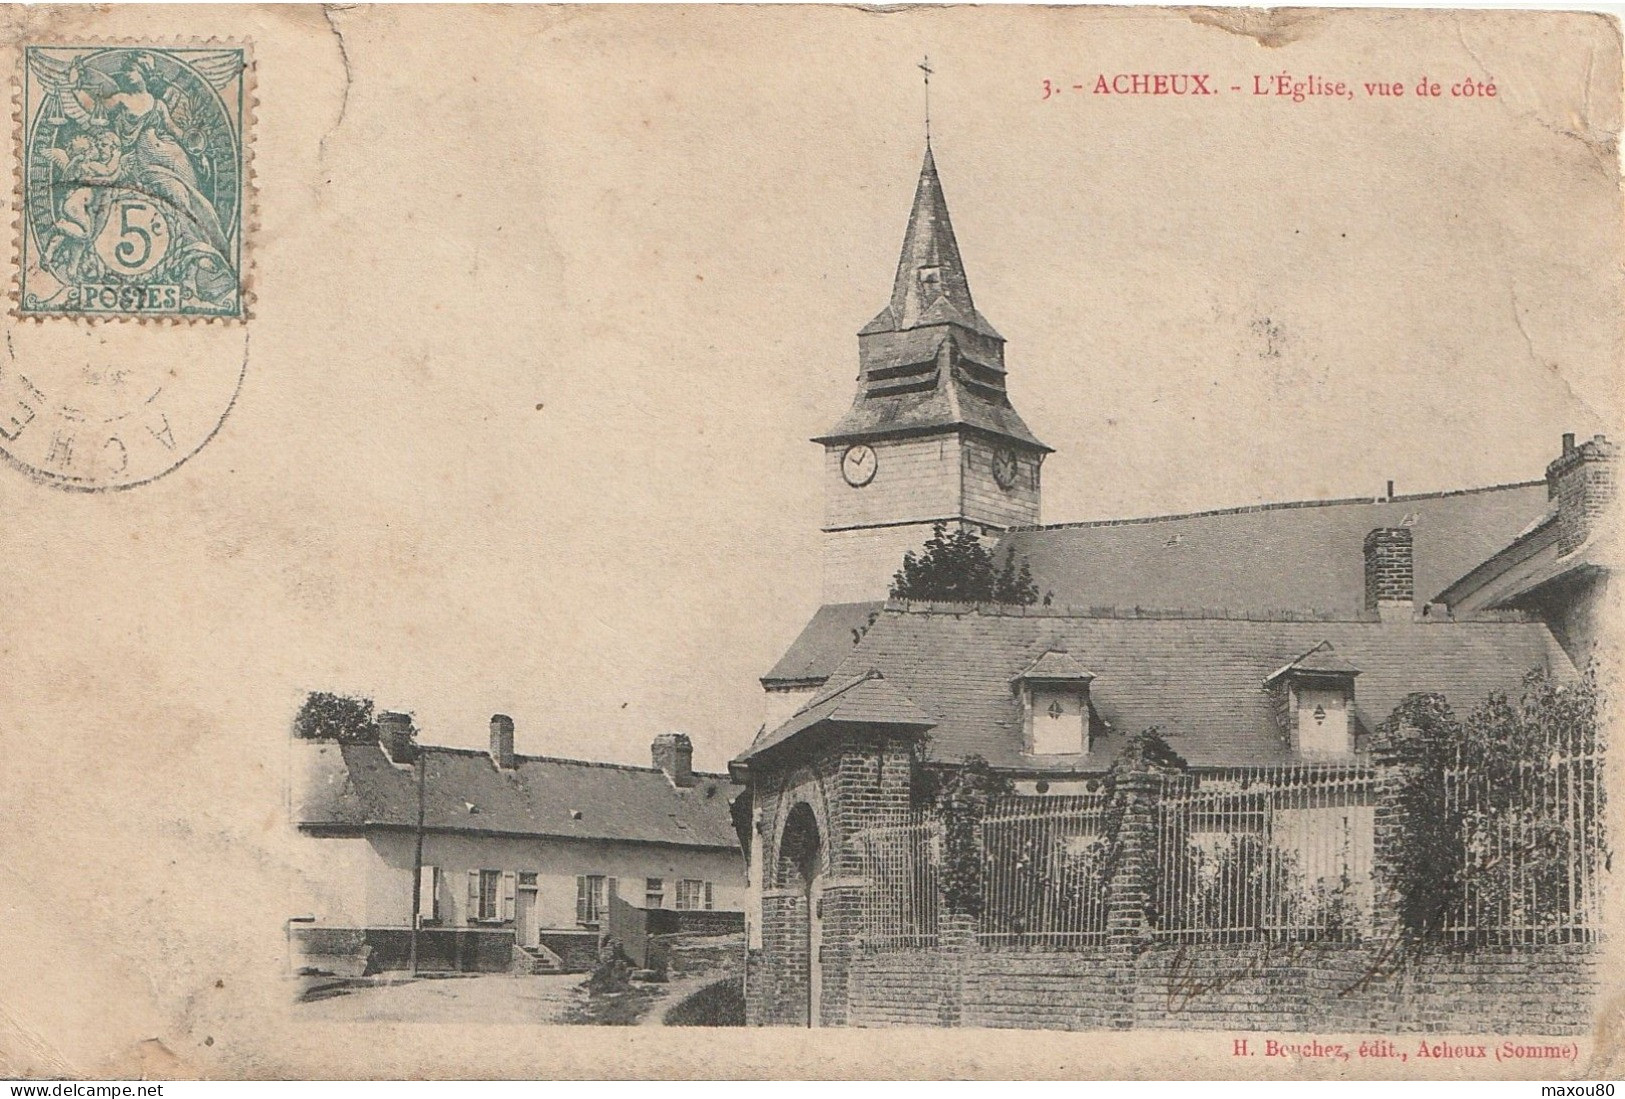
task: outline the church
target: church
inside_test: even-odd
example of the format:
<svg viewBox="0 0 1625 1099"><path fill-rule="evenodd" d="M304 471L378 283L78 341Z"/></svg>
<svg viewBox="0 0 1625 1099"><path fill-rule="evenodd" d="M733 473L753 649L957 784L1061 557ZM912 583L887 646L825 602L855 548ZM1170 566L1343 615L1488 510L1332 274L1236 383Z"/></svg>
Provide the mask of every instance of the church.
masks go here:
<svg viewBox="0 0 1625 1099"><path fill-rule="evenodd" d="M752 1023L835 1025L907 1021L876 1013L875 978L858 988L873 868L860 857L858 836L904 819L920 769L979 758L1032 798L1090 791L1129 737L1154 726L1196 772L1307 765L1364 768L1379 724L1412 692L1439 692L1466 708L1497 692L1515 693L1531 671L1572 680L1591 659L1610 582L1600 533L1616 490L1617 448L1605 438L1565 439L1543 476L1521 482L1423 494L1297 501L1143 519L1041 524L1044 443L1013 406L1007 388L1006 339L976 307L929 139L887 304L858 334L859 379L851 408L814 442L824 450L823 604L764 677L765 724L730 770L748 788L751 967L746 995ZM997 555L1027 563L1041 600L1025 606L888 602L888 588L907 551L918 551L938 525L976 533ZM1373 841L1369 803L1353 825L1368 862Z"/></svg>

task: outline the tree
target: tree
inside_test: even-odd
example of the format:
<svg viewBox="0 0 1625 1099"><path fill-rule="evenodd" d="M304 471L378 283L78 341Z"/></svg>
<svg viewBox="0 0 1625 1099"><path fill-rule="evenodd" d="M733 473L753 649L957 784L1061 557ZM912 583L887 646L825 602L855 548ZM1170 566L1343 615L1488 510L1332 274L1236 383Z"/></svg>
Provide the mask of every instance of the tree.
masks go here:
<svg viewBox="0 0 1625 1099"><path fill-rule="evenodd" d="M980 840L981 822L991 799L1014 793L1014 785L1006 775L993 769L981 755L972 754L956 765L936 765L918 768L912 793L917 803L932 804L941 818L943 829L942 862L939 885L947 911L973 916L982 915L984 863Z"/></svg>
<svg viewBox="0 0 1625 1099"><path fill-rule="evenodd" d="M933 536L925 543L923 555L910 550L892 581L890 596L895 599L940 602L1030 604L1037 602L1039 594L1026 559L1016 562L1013 548L1006 551L1001 567L974 531L961 528L950 534L943 523L934 525Z"/></svg>
<svg viewBox="0 0 1625 1099"><path fill-rule="evenodd" d="M1451 925L1496 929L1549 930L1575 927L1594 917L1592 892L1609 858L1604 831L1602 699L1593 668L1578 681L1564 682L1541 670L1527 676L1517 699L1500 692L1460 720L1441 694L1414 694L1405 699L1378 731L1386 739L1403 726L1416 731L1411 773L1396 795L1397 816L1403 825L1389 879L1398 896L1402 926L1413 932L1433 932Z"/></svg>
<svg viewBox="0 0 1625 1099"><path fill-rule="evenodd" d="M378 733L372 700L313 690L307 696L293 722L294 736L301 739L326 740L357 744L378 743Z"/></svg>

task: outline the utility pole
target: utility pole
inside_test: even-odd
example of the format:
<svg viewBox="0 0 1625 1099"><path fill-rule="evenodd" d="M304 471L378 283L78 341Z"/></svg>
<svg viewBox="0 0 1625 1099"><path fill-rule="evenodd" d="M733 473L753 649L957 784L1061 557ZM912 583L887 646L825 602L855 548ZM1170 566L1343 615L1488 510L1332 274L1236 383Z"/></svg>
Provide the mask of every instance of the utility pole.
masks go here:
<svg viewBox="0 0 1625 1099"><path fill-rule="evenodd" d="M427 753L420 748L416 749L417 806L415 830L415 849L413 862L409 971L412 976L418 976L420 923L421 919L423 854L424 840L426 769Z"/></svg>

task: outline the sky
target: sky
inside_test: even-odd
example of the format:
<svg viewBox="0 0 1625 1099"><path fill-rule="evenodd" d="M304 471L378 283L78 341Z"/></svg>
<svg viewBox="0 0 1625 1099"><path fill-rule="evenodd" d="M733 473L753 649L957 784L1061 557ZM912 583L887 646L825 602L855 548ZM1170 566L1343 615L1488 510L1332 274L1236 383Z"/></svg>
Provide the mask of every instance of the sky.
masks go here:
<svg viewBox="0 0 1625 1099"><path fill-rule="evenodd" d="M464 37L405 57L394 33L411 12L341 13L351 79L340 95L342 59L313 47L309 100L260 103L258 301L243 389L219 436L181 470L139 490L94 497L48 494L14 476L0 481L0 505L29 519L9 537L18 620L10 650L34 658L30 699L77 694L61 720L150 720L262 739L282 732L306 690L338 690L415 714L426 742L483 746L491 712L514 716L520 752L644 763L656 733L688 732L700 766L718 770L750 741L762 716L757 682L819 604L820 434L852 400L858 329L885 303L923 150L921 56L931 56L933 146L977 305L1005 336L1013 403L1054 453L1045 467L1045 521L1125 517L1288 500L1458 488L1539 478L1563 431L1604 431L1617 348L1617 204L1586 135L1609 127L1593 40L1558 22L1525 43L1471 12L1400 39L1382 14L1311 19L1287 48L1159 13L664 10L537 16L533 34L506 34L497 13L468 9ZM1494 101L1304 101L1229 92L1281 71L1360 80L1491 73L1503 91ZM1214 72L1225 93L1207 100L1078 94L1102 72Z"/></svg>

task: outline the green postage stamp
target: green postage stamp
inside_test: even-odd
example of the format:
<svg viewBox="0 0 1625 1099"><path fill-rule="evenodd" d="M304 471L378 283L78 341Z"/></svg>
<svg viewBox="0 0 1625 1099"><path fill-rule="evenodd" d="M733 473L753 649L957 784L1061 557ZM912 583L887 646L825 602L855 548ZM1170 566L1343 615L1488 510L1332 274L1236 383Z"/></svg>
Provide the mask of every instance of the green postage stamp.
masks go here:
<svg viewBox="0 0 1625 1099"><path fill-rule="evenodd" d="M249 58L244 46L180 46L91 44L26 46L21 85L21 219L17 311L20 316L242 318L246 315L243 238L246 185L245 128Z"/></svg>

